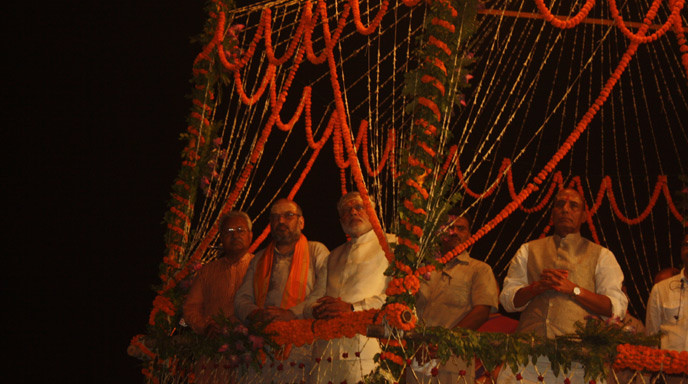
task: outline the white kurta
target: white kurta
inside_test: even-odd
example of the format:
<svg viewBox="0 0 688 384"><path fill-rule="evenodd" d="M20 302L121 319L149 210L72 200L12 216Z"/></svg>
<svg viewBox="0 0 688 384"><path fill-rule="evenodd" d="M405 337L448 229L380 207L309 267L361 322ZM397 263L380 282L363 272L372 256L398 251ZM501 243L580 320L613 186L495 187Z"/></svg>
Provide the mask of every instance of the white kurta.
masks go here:
<svg viewBox="0 0 688 384"><path fill-rule="evenodd" d="M307 299L304 309L304 317L312 317L312 308L317 299L324 296L338 298L353 305L356 311L381 308L386 299L385 290L390 279L383 274L389 264L373 230L351 240L337 248L328 256L326 276L317 276L315 289ZM344 338L327 341L317 340L313 347L313 357L322 359L320 363L315 365L311 379L312 383L340 383L344 381L350 384L357 383L375 368L374 355L381 352L377 339L357 334L354 338ZM357 351L361 356L356 356Z"/></svg>
<svg viewBox="0 0 688 384"><path fill-rule="evenodd" d="M250 263L242 284L234 297L235 313L238 319L245 323L249 314L260 307L255 304L254 284L255 273L258 263L262 258L266 249L262 249L256 255ZM282 299L291 264L292 253L282 255L275 250L269 286L265 301L265 306L274 306L279 307ZM307 289L306 294L308 295L315 288L317 271L323 269L326 264L326 259L329 252L326 246L321 243L309 240L308 245L310 256L310 265L308 273ZM291 308L289 308L297 317L301 318L304 302L302 302Z"/></svg>
<svg viewBox="0 0 688 384"><path fill-rule="evenodd" d="M654 334L661 330L664 334L661 339L661 345L662 349L681 351L688 351L688 278L685 277L685 267L681 273L660 282L653 287L648 301L646 317L646 333L649 335Z"/></svg>
<svg viewBox="0 0 688 384"><path fill-rule="evenodd" d="M597 259L593 272L594 292L608 297L611 302L613 316L621 318L626 314L628 299L621 290L623 279L623 273L612 252L603 247L592 247L599 254L591 255ZM504 287L500 295L500 302L508 312L524 311L533 301L528 303L522 307L514 307L513 299L517 291L533 282L528 275L529 257L532 253L529 246L532 242L522 245L510 263L508 274L504 281ZM542 356L537 359L537 364L521 367L522 383L540 383L538 376L542 375L547 383L553 378L549 358ZM554 242L552 258L558 258L559 247L566 248L566 252L576 252L579 248L580 243L587 241L577 233L567 235L564 239L556 236L535 240L539 242L545 241ZM584 383L584 369L580 363L573 362L571 370L565 377L569 378L571 383ZM509 367L503 367L497 382L502 384L518 382ZM547 336L551 337L562 334L562 328L557 324L553 324L547 317L545 326ZM574 300L555 293L547 293L552 296L565 300ZM584 321L583 315L582 317L566 320ZM551 317L556 318L562 314L553 312ZM564 378L562 372L559 377L563 382ZM571 265L570 268L577 268L577 265ZM573 332L572 329L565 332Z"/></svg>
<svg viewBox="0 0 688 384"><path fill-rule="evenodd" d="M623 318L627 309L628 299L621 289L621 285L624 279L622 271L612 252L602 247L594 273L595 287L595 293L607 296L611 302L613 315L619 318ZM529 250L528 243L521 246L512 260L510 264L507 276L504 281L503 288L500 294L500 302L506 311L511 312L519 312L524 310L528 304L518 308L513 305L513 298L518 290L528 285L533 282L528 280L528 267ZM580 237L580 234L573 234L566 237L573 236Z"/></svg>
<svg viewBox="0 0 688 384"><path fill-rule="evenodd" d="M310 369L311 355L311 345L292 348L288 360L284 361L270 362L263 366L260 372L250 372L239 381L243 382L267 383L274 382L301 382L305 377ZM255 304L254 285L255 272L259 261L263 256L266 249L259 251L250 263L243 282L234 299L235 313L238 319L245 323L249 314L260 307ZM280 306L291 265L293 253L281 254L275 250L268 291L266 295L265 306ZM308 245L310 260L306 294L308 295L315 287L318 270L324 270L326 265L326 259L329 252L324 244L309 240ZM301 318L305 301L289 308L297 317ZM291 368L290 362L294 362L298 365L302 363L306 366L302 369ZM279 369L280 364L291 369Z"/></svg>

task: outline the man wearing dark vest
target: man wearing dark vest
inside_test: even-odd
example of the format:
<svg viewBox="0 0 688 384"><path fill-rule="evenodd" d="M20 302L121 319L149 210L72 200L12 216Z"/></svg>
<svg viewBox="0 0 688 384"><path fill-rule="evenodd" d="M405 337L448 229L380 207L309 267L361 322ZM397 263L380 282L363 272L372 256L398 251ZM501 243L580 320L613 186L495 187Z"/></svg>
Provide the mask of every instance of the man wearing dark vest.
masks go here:
<svg viewBox="0 0 688 384"><path fill-rule="evenodd" d="M575 332L575 322L584 322L587 316L617 317L622 319L627 309L627 299L622 290L623 274L612 252L605 248L581 237L580 226L588 218L582 196L574 189L561 189L555 197L551 217L555 235L529 242L521 246L511 262L499 301L508 312L522 312L516 332L530 333L549 338ZM541 356L536 366L520 367L523 383L539 383L538 376L552 377L549 360ZM584 383L582 365L574 363L570 372L566 374L571 383ZM510 369L503 369L497 383L511 383L517 381Z"/></svg>

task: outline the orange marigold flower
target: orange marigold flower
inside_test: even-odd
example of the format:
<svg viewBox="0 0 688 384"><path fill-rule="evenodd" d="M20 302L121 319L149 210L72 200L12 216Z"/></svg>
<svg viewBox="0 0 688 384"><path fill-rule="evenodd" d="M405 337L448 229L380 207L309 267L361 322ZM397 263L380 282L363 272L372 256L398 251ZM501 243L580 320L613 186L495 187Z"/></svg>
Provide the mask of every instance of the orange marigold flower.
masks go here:
<svg viewBox="0 0 688 384"><path fill-rule="evenodd" d="M417 319L406 305L399 303L390 303L383 310L383 316L392 327L406 331L413 329L415 327Z"/></svg>

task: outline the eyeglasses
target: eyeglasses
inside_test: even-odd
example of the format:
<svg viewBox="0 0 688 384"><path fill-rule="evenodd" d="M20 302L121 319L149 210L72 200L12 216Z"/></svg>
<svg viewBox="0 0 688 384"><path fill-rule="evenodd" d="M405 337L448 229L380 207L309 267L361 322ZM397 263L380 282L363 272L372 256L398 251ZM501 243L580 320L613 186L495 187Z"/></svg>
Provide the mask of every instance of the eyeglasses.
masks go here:
<svg viewBox="0 0 688 384"><path fill-rule="evenodd" d="M296 217L302 216L300 214L293 212L287 212L283 213L271 213L269 216L270 221L279 221L281 217L282 218L286 221L290 221Z"/></svg>
<svg viewBox="0 0 688 384"><path fill-rule="evenodd" d="M224 233L226 234L230 234L234 233L239 234L243 234L248 232L248 229L243 227L231 227L226 229L225 229Z"/></svg>

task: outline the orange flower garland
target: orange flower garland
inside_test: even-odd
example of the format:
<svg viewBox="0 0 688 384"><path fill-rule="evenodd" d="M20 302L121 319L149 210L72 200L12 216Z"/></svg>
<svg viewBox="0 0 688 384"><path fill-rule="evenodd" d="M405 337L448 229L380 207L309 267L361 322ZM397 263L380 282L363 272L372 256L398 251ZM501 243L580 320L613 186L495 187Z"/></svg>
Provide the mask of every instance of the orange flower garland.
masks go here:
<svg viewBox="0 0 688 384"><path fill-rule="evenodd" d="M257 44L261 39L265 40L267 54L272 65L280 65L293 55L298 40L303 39L306 52L309 60L314 63L324 62L340 35L351 8L353 11L354 21L360 33L370 33L379 26L379 22L387 9L386 1L381 7L373 22L367 28L361 24L357 0L351 0L342 13L336 29L333 34L329 34L329 28L326 24L327 14L325 1L319 0L316 7L318 11L313 14L311 3L307 2L303 7L302 20L284 56L278 59L274 57L271 38L271 11L267 8L261 17L261 22L248 48L237 63L224 63L227 68L237 73L254 53ZM611 88L635 51L635 47L630 47L622 60L621 66L614 71L612 78L574 132L545 168L534 180L535 184L541 183L547 173L551 172L556 164L570 148L607 97ZM225 13L218 8L216 34L214 39L206 46L196 59L195 64L208 58L212 50L217 48L221 60L226 57L222 45L226 21ZM663 25L663 29L650 36L641 38L640 33L627 35L633 42L647 42L656 39L671 26L680 26L680 17L677 16L685 3L680 0L672 0L670 4L671 12L670 19ZM535 0L538 8L552 24L561 28L569 28L579 23L594 5L593 0L588 0L578 14L572 18L564 21L554 18L541 0ZM318 15L322 20L323 32L327 41L326 47L319 58L313 54L311 37ZM659 1L655 1L648 12L646 20L654 18ZM687 61L688 55L684 38L680 42L682 54L682 61ZM437 57L430 62L445 73L444 65ZM383 167L382 163L374 171L370 168L365 155L366 167L369 173L379 173ZM444 20L432 20L435 25L451 29ZM618 15L614 0L609 2L612 12ZM670 202L670 209L677 218L681 216ZM419 1L403 1L408 6L416 6ZM495 189L496 183L486 193L477 196L485 197ZM384 152L391 152L390 138ZM429 100L421 100L430 107L434 104ZM332 81L336 83L336 72L331 73ZM619 26L624 31L623 20L619 19ZM545 204L545 199L535 208L542 208ZM241 94L241 79L236 83ZM516 201L515 193L511 187L512 197ZM682 28L673 28L682 34ZM268 75L262 84L267 84ZM472 191L466 189L468 194L473 195ZM614 213L620 214L617 208ZM439 44L436 38L433 42ZM439 111L434 111L437 117ZM194 166L193 162L187 165Z"/></svg>
<svg viewBox="0 0 688 384"><path fill-rule="evenodd" d="M386 305L382 310L382 315L392 327L406 331L409 331L416 327L417 317L412 313L409 307L400 303L392 303ZM404 318L410 316L410 320Z"/></svg>
<svg viewBox="0 0 688 384"><path fill-rule="evenodd" d="M636 371L641 371L643 370L657 372L665 372L669 374L688 374L688 351L684 351L680 352L671 350L663 350L642 346L638 346L626 344L617 345L617 356L613 365L613 368L618 370L627 368Z"/></svg>
<svg viewBox="0 0 688 384"><path fill-rule="evenodd" d="M394 353L390 352L382 352L380 355L380 360L383 361L390 361L398 365L404 366L405 364L405 359L398 355Z"/></svg>
<svg viewBox="0 0 688 384"><path fill-rule="evenodd" d="M414 295L416 294L420 287L420 281L415 275L411 274L406 276L402 278L396 278L390 281L386 290L386 295L393 296L408 292L409 294Z"/></svg>
<svg viewBox="0 0 688 384"><path fill-rule="evenodd" d="M130 345L134 347L141 352L147 356L151 359L154 359L156 356L156 354L152 352L146 347L142 341L142 338L145 336L140 334L135 336L134 336L130 342Z"/></svg>
<svg viewBox="0 0 688 384"><path fill-rule="evenodd" d="M234 52L226 53L223 44L228 32L234 30L226 25L226 15L218 2L218 12L211 15L216 21L215 35L194 60L194 75L205 75L207 70L196 65L210 60L213 50L225 67L234 73L236 88L244 103L256 103L269 85L272 113L250 156L250 161L234 185L226 204L222 208L222 213L228 212L233 206L248 180L274 125L283 130L291 130L305 108L308 145L316 150L290 195L294 195L302 183L319 152L328 139L335 125L343 125L333 139L340 138L340 154L342 158L345 144L350 163L355 163L352 172L358 189L368 198L358 161L350 161L356 157L356 149L363 145L364 163L369 175L381 172L389 155L393 160L395 135L391 130L381 163L373 170L369 163L367 153L367 128L358 132L355 147L351 144L336 74L332 49L344 29L351 8L358 33L372 33L378 26L387 9L387 2L383 3L373 21L366 27L361 22L357 0L350 0L341 14L335 31L331 35L327 23L327 8L324 0L318 0L315 15L311 10L311 2L304 3L301 23L285 54L279 58L275 58L271 33L271 9L265 9L256 32L248 48L239 56ZM525 210L521 204L553 170L579 137L608 97L637 48L637 44L654 41L672 27L678 39L683 64L688 74L688 49L681 25L680 13L684 6L684 0L669 0L671 13L666 23L652 35L644 36L646 28L635 34L628 31L618 13L615 1L611 0L610 7L620 29L633 42L596 100L565 142L530 185L517 194L512 184L510 163L505 159L500 170L501 176L505 171L513 201L466 243L443 257L445 262L481 237L518 208ZM294 63L285 84L291 84L304 52L310 62L317 64L328 60L337 109L332 116L332 123L317 143L313 141L310 114L310 89L305 89L297 110L286 124L280 120L279 112L287 97L289 86L284 86L278 96L275 84L276 67L285 64L289 58L294 57ZM167 243L168 253L163 260L169 270L161 276L164 285L155 299L149 321L153 324L159 312L173 317L178 311L168 297L162 296L190 273L191 266L197 263L217 234L216 222L184 265L179 263L185 249L177 242ZM637 218L627 218L616 204L610 180L607 176L590 211L593 215L599 207L605 192L616 215L628 224L636 224L646 218L662 192L673 215L679 220L684 220L673 203L664 177L659 179L646 209ZM193 103L196 109L191 115L200 128L189 127L189 144L184 151L183 167L195 168L200 157L195 147L206 140L199 131L210 126L209 115L211 108L204 102L194 98ZM259 90L249 97L244 91L239 70L249 62L262 38L265 42L266 54L270 63L262 80ZM175 206L169 208L176 221L168 223L169 230L184 239L190 224L188 214L193 204L187 197L174 193ZM311 38L318 16L322 19L323 33L327 44L318 58L314 54ZM575 18L564 21L553 18L548 21L565 29L579 23L594 3L588 0ZM557 172L545 198L531 210L542 210L552 195L557 181ZM643 21L647 26L656 15L660 2L655 0ZM446 69L441 61L436 58L430 62L446 74ZM384 236L379 222L374 220L375 231L379 239ZM445 21L432 19L432 24L448 28ZM414 276L423 275L435 268L429 266L421 272L415 271ZM190 187L181 179L174 182L188 191ZM420 0L403 0L407 6L416 6ZM407 282L411 276L406 276L400 286L412 290ZM388 259L392 260L391 251L383 241ZM430 109L437 104L427 98L425 102ZM428 134L434 134L433 125L426 125ZM496 183L486 193L477 196L485 197L495 189ZM538 7L546 9L542 0L536 0ZM431 43L443 49L442 43L437 40ZM373 208L367 205L367 212L375 214ZM299 335L299 339L308 339L309 335ZM209 98L213 100L213 93L208 89ZM432 109L438 119L442 115ZM459 179L465 184L462 173ZM418 209L418 215L426 212Z"/></svg>
<svg viewBox="0 0 688 384"><path fill-rule="evenodd" d="M369 325L380 324L382 320L374 321L376 315L378 310L370 310L353 312L343 314L337 318L324 320L302 319L287 321L273 322L265 329L266 333L271 334L273 341L281 345L288 345L292 344L298 346L313 343L315 339L328 340L345 337L351 338L358 334L366 334Z"/></svg>
<svg viewBox="0 0 688 384"><path fill-rule="evenodd" d="M305 344L311 344L315 339L315 333L312 331L313 319L296 319L298 320L284 321L278 321L271 323L266 327L265 332L268 334L274 334L273 339L277 344L286 345L292 344L296 346L301 346Z"/></svg>

